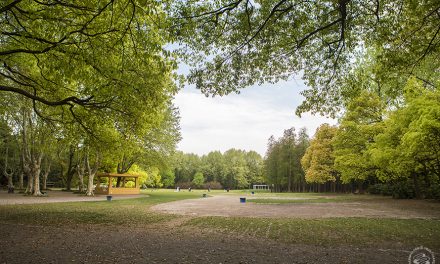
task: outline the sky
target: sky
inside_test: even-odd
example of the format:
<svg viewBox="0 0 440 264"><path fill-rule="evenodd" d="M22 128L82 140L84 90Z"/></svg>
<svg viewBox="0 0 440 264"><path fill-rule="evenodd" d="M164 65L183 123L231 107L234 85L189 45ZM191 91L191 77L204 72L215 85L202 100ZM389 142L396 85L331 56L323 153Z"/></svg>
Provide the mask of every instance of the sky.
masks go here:
<svg viewBox="0 0 440 264"><path fill-rule="evenodd" d="M203 155L215 150L225 151L231 148L242 149L248 151L253 150L264 156L268 139L272 134L277 138L281 136L284 130L292 127L298 128L306 127L309 135L313 136L317 127L323 123L336 124L336 120L323 117L319 115L314 116L308 113L303 114L301 118L295 115L295 110L304 98L299 92L307 88L301 79L297 78L288 81L281 81L275 84L256 85L241 90L241 94L232 94L221 97L207 97L198 90L191 86L187 86L176 95L174 102L179 108L181 118L180 122L182 138L178 145L178 150L188 153Z"/></svg>

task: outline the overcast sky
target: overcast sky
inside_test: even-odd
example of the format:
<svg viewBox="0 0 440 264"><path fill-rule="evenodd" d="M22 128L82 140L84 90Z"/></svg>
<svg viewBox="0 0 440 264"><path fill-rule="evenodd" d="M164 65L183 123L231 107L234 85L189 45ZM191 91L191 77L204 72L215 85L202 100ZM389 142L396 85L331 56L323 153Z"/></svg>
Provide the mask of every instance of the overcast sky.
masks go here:
<svg viewBox="0 0 440 264"><path fill-rule="evenodd" d="M306 127L309 135L312 136L319 125L323 123L336 124L335 120L325 118L318 115L305 114L300 118L295 115L295 110L304 98L299 93L307 87L299 78L290 81L251 87L241 90L241 94L232 94L222 97L206 97L193 87L188 86L179 92L173 102L180 108L182 141L178 144L178 149L188 153L194 153L202 155L214 150L219 150L223 152L231 148L254 150L264 156L266 149L267 140L272 134L276 137L282 136L283 130L292 127L299 128Z"/></svg>

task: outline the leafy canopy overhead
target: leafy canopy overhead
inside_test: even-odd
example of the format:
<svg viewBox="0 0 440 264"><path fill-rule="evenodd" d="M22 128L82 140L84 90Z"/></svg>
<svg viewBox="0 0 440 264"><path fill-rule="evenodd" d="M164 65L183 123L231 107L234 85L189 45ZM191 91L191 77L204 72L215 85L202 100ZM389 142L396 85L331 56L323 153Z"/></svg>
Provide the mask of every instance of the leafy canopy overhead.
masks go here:
<svg viewBox="0 0 440 264"><path fill-rule="evenodd" d="M436 83L432 69L439 69L438 51L440 44L439 26L440 4L438 0L402 0L398 1L386 0L368 1L364 0L314 1L284 0L222 0L218 1L175 1L166 8L174 19L173 29L182 47L181 52L191 68L188 79L207 95L224 95L254 84L284 80L296 74L302 74L310 88L302 93L306 99L296 113L308 112L333 113L340 107L341 97L345 96L341 91L342 80L349 81L349 76L355 72L360 61L364 59L368 50L377 51L371 59L387 71L387 75L400 76L404 78L413 75L431 85ZM386 91L392 96L401 95L401 86L396 86Z"/></svg>
<svg viewBox="0 0 440 264"><path fill-rule="evenodd" d="M158 3L149 1L75 1L71 3L59 1L8 0L0 3L0 25L2 29L0 33L0 99L4 99L5 94L14 93L21 95L32 103L35 112L46 121L68 123L80 123L84 130L92 131L96 122L108 119L115 121L115 127L124 134L153 127L159 124L170 107L170 100L177 91L174 83L176 63L169 53L162 48L169 41L165 29L166 17Z"/></svg>

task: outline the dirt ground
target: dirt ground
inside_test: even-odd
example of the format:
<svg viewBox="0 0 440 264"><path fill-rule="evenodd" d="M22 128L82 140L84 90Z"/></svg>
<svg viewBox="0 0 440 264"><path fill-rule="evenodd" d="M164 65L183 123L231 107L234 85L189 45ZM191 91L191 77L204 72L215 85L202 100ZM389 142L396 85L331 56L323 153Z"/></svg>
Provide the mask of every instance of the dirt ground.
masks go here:
<svg viewBox="0 0 440 264"><path fill-rule="evenodd" d="M250 237L205 233L178 227L159 228L131 229L122 227L118 228L102 226L54 227L21 225L6 223L0 223L0 263L127 263L274 263L406 263L409 254L412 249L397 250L393 249L378 249L341 246L329 247L306 245L285 244L268 240L260 240Z"/></svg>
<svg viewBox="0 0 440 264"><path fill-rule="evenodd" d="M317 218L340 217L354 217L395 218L406 219L410 218L433 219L440 219L440 203L415 200L398 200L387 197L377 197L356 202L305 203L271 204L240 203L239 196L229 195L217 195L204 199L192 199L160 204L152 207L155 211L174 214L193 216L229 216L278 218L282 217L293 218Z"/></svg>
<svg viewBox="0 0 440 264"><path fill-rule="evenodd" d="M53 191L47 191L47 196L40 197L26 196L19 193L9 194L5 191L1 190L0 193L0 205L17 204L27 204L50 203L66 202L89 201L101 201L106 200L106 195L96 195L91 197L83 195L75 194L71 192ZM126 199L139 197L139 195L113 195L112 199L118 200L119 199Z"/></svg>
<svg viewBox="0 0 440 264"><path fill-rule="evenodd" d="M213 230L196 229L184 223L195 216L216 215L258 217L302 217L369 216L409 218L439 218L439 204L416 201L401 201L382 199L374 199L359 203L291 204L274 205L239 203L239 195L217 195L209 198L185 200L157 205L153 209L162 212L175 213L183 215L164 223L146 225L142 228L135 228L124 226L98 225L54 226L38 226L0 222L0 264L31 263L218 263L381 263L406 263L412 248L393 247L389 248L365 248L354 245L348 246L337 245L329 247L316 245L294 244L286 244L272 240L258 238L248 235L223 234ZM106 199L103 197L87 197L64 193L58 195L54 193L48 197L40 198L42 202L90 201ZM11 195L7 203L24 203L29 198L21 195ZM5 200L3 193L0 193L0 201Z"/></svg>

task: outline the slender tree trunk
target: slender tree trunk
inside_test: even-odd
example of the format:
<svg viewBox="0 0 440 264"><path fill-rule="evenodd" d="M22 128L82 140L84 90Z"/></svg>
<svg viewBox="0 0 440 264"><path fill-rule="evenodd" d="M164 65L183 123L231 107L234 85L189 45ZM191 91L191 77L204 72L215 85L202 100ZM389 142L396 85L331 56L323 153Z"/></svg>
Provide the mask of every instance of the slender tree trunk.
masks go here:
<svg viewBox="0 0 440 264"><path fill-rule="evenodd" d="M10 170L9 167L8 159L9 155L9 149L7 145L6 147L5 160L3 174L7 177L8 181L8 190L10 190L14 188L13 181L13 176L14 172L12 168Z"/></svg>
<svg viewBox="0 0 440 264"><path fill-rule="evenodd" d="M42 186L43 190L47 190L47 179L50 172L51 166L51 165L48 160L48 162L47 166L43 174L42 181Z"/></svg>
<svg viewBox="0 0 440 264"><path fill-rule="evenodd" d="M19 175L19 189L23 189L24 185L24 174L22 170Z"/></svg>
<svg viewBox="0 0 440 264"><path fill-rule="evenodd" d="M96 161L92 168L90 165L88 152L85 157L85 165L89 177L88 182L86 194L88 196L92 196L95 194L93 193L94 189L93 183L94 181L94 177L99 167L100 161L100 157L99 153L96 157Z"/></svg>
<svg viewBox="0 0 440 264"><path fill-rule="evenodd" d="M71 191L71 184L74 173L75 172L74 167L75 167L73 163L74 158L75 150L73 146L70 146L69 151L69 162L67 170L66 185L66 189L67 191Z"/></svg>
<svg viewBox="0 0 440 264"><path fill-rule="evenodd" d="M20 167L21 169L19 175L19 189L23 189L24 187L24 176L25 172L24 165L24 153L22 149L21 148L20 159Z"/></svg>
<svg viewBox="0 0 440 264"><path fill-rule="evenodd" d="M82 162L78 162L76 171L79 179L79 191L80 193L84 192L84 166L80 163Z"/></svg>
<svg viewBox="0 0 440 264"><path fill-rule="evenodd" d="M32 174L30 169L28 165L25 165L27 169L26 168L27 174L27 187L25 193L25 194L30 195L33 193L33 189L34 183L33 184L34 179L33 174Z"/></svg>
<svg viewBox="0 0 440 264"><path fill-rule="evenodd" d="M8 182L8 188L14 188L13 179L13 173L9 173L7 174Z"/></svg>
<svg viewBox="0 0 440 264"><path fill-rule="evenodd" d="M86 194L88 196L93 196L94 194L94 190L93 186L94 180L94 174L89 174L87 189Z"/></svg>
<svg viewBox="0 0 440 264"><path fill-rule="evenodd" d="M35 196L41 196L42 194L40 190L40 181L41 163L43 155L43 154L40 153L34 160L34 161L31 168L31 172L33 176L34 180L33 189L33 193L31 193Z"/></svg>
<svg viewBox="0 0 440 264"><path fill-rule="evenodd" d="M414 172L413 171L412 176L414 185L415 197L418 199L422 198L421 197L419 181L416 173Z"/></svg>

